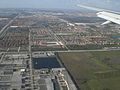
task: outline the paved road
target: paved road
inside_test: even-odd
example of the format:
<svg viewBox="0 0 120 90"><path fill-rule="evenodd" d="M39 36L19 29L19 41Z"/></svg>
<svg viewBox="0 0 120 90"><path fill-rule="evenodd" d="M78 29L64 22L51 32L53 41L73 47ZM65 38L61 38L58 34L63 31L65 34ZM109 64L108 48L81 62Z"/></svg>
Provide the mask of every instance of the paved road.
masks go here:
<svg viewBox="0 0 120 90"><path fill-rule="evenodd" d="M45 51L48 52L92 52L99 51L97 52L108 51L120 51L120 49L99 49L97 50L65 50L57 51L59 50L53 51Z"/></svg>
<svg viewBox="0 0 120 90"><path fill-rule="evenodd" d="M52 36L54 36L54 39L58 42L62 41L61 40L51 29L48 29L48 33ZM65 42L63 38L62 43L63 43L65 48L68 50L70 49L65 45L64 41Z"/></svg>
<svg viewBox="0 0 120 90"><path fill-rule="evenodd" d="M120 49L99 49L97 50L70 50L66 51L68 50L64 51L52 51L55 52L92 52L99 51L97 52L109 51L119 51Z"/></svg>
<svg viewBox="0 0 120 90"><path fill-rule="evenodd" d="M9 23L4 26L0 31L0 35L6 30L7 30L11 23L15 20L16 20L16 18L20 15L18 15L15 17L10 21L9 22Z"/></svg>
<svg viewBox="0 0 120 90"><path fill-rule="evenodd" d="M31 44L31 32L29 28L29 49L30 61L30 71L31 83L31 89L34 90L33 75L32 62L32 57Z"/></svg>
<svg viewBox="0 0 120 90"><path fill-rule="evenodd" d="M0 65L4 59L5 56L9 50L9 47L6 52L4 52L0 60Z"/></svg>
<svg viewBox="0 0 120 90"><path fill-rule="evenodd" d="M34 51L37 52L92 52L99 51L97 52L108 51L120 51L120 49L100 49L98 50L61 50L49 51ZM23 52L18 52L21 53L25 53ZM0 53L4 53L6 52L2 52ZM14 52L10 52L8 53L12 53ZM32 54L34 52L33 50Z"/></svg>

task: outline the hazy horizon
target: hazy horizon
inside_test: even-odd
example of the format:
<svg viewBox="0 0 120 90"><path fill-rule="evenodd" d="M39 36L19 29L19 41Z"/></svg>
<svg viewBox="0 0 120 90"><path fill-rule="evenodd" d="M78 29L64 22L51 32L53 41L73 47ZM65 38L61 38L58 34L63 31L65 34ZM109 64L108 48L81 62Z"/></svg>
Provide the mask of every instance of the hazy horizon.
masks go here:
<svg viewBox="0 0 120 90"><path fill-rule="evenodd" d="M120 4L120 1L114 0L1 0L0 3L0 8L32 8L47 9L73 9L77 10L81 8L76 6L78 5L76 4L86 4L91 6L95 6L101 8L109 9L111 10L120 11L120 6L119 8Z"/></svg>

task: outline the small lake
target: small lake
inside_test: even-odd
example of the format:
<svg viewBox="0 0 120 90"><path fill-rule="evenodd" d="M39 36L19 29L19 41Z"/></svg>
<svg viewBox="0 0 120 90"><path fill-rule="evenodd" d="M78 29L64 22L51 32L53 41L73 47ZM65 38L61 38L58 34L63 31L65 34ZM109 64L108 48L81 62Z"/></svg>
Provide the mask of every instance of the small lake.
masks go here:
<svg viewBox="0 0 120 90"><path fill-rule="evenodd" d="M120 37L120 36L110 36L114 39L119 39Z"/></svg>
<svg viewBox="0 0 120 90"><path fill-rule="evenodd" d="M54 68L60 68L61 67L59 63L56 58L57 57L41 57L39 58L33 58L32 63L33 63L33 67L34 69L38 69L49 68L49 69Z"/></svg>

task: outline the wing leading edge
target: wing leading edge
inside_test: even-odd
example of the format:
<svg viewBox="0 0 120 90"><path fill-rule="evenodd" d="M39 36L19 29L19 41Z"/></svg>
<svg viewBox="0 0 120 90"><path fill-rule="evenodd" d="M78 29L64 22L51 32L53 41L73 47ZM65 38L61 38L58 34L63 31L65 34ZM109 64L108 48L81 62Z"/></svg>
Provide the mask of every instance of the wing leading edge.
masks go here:
<svg viewBox="0 0 120 90"><path fill-rule="evenodd" d="M106 20L108 20L101 25L104 25L112 22L120 25L120 15L118 14L113 13L109 12L101 11L103 12L99 12L98 11L97 16Z"/></svg>
<svg viewBox="0 0 120 90"><path fill-rule="evenodd" d="M103 25L108 24L112 22L120 25L120 13L118 12L116 12L108 10L98 8L94 7L92 7L84 5L78 4L77 6L88 9L93 10L98 12L97 15L97 16L106 20L108 21L105 22L101 24Z"/></svg>

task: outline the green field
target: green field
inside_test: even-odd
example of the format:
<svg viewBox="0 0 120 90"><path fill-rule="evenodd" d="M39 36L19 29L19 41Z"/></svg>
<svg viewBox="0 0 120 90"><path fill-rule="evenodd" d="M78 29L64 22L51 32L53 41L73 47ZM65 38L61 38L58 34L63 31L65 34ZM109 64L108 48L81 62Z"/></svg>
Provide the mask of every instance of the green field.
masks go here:
<svg viewBox="0 0 120 90"><path fill-rule="evenodd" d="M63 64L71 74L73 78L77 84L78 87L82 90L120 90L120 51L112 51L108 52L93 52L77 53L79 52L73 53L58 53L58 55L60 59Z"/></svg>

